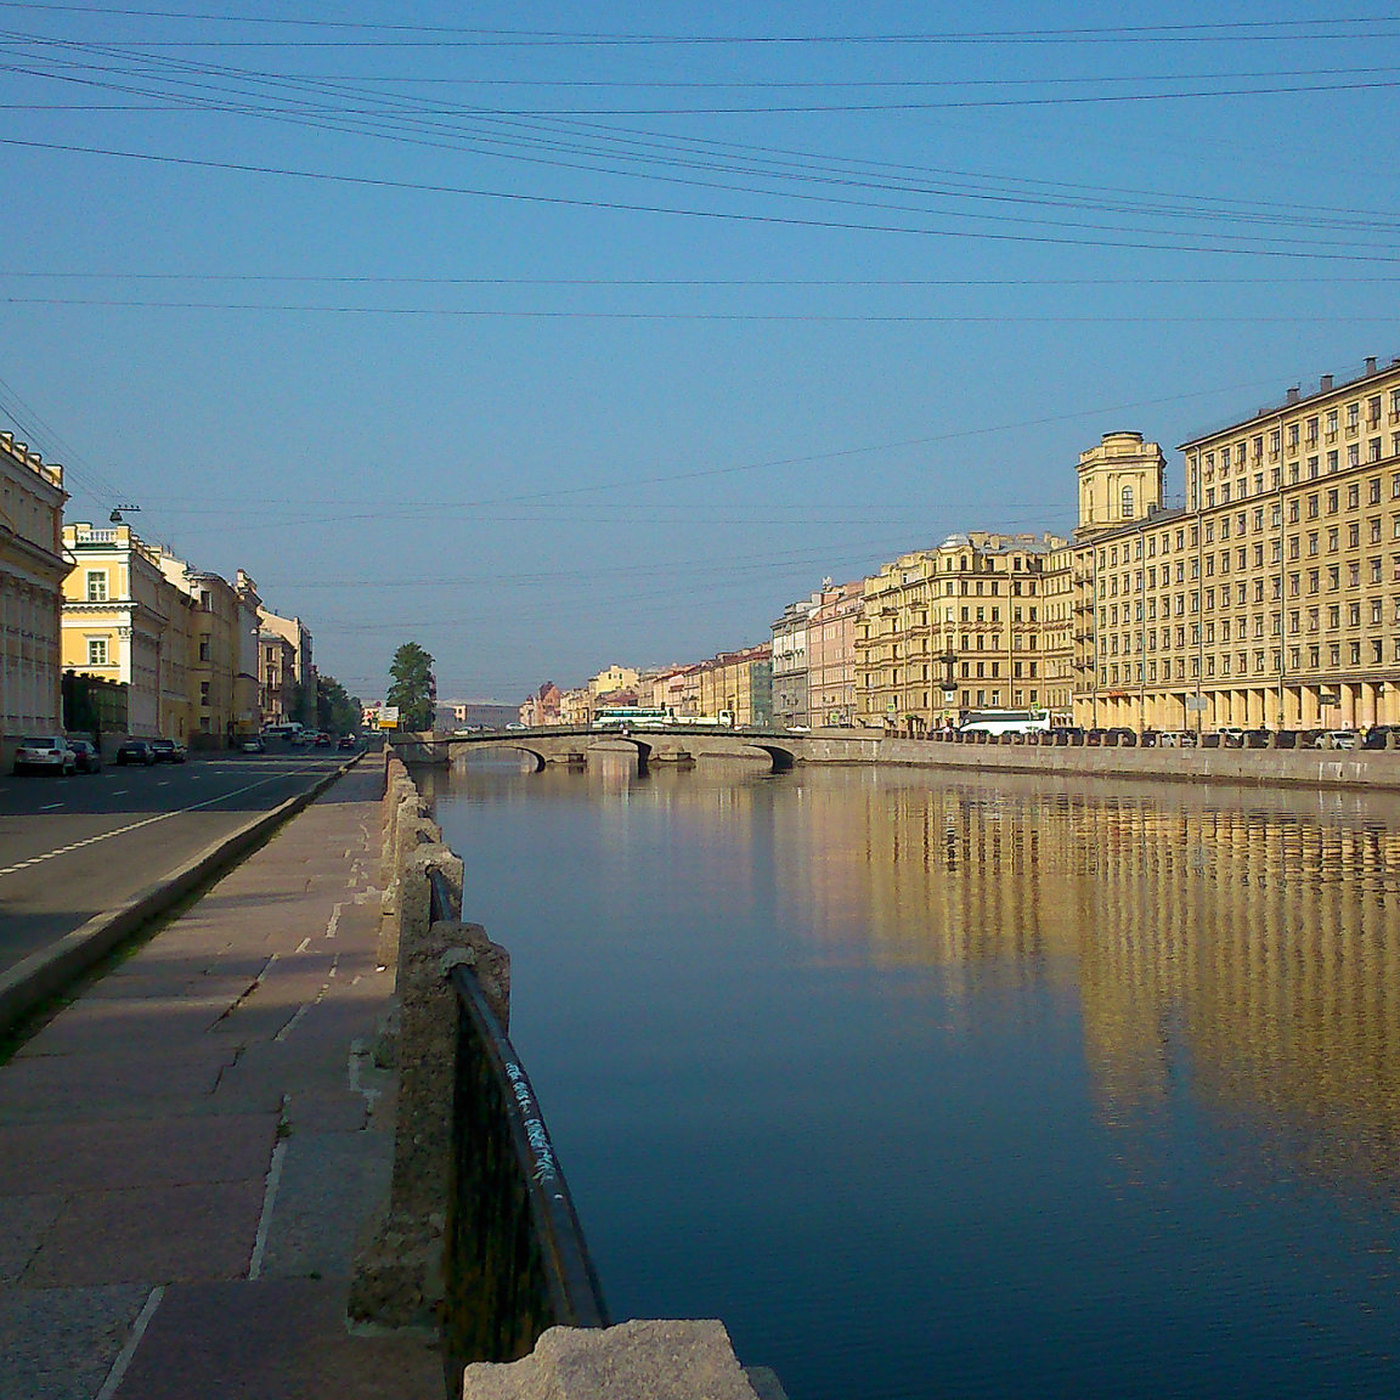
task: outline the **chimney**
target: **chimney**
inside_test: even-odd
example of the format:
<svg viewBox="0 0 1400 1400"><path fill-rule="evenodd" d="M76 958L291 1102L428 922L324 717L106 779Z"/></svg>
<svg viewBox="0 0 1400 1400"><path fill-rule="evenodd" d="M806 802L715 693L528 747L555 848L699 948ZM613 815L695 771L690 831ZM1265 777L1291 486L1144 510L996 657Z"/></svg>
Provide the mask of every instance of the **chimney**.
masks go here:
<svg viewBox="0 0 1400 1400"><path fill-rule="evenodd" d="M1293 386L1287 389L1286 398L1286 403L1290 405L1298 403L1300 399L1300 386Z"/></svg>
<svg viewBox="0 0 1400 1400"><path fill-rule="evenodd" d="M1369 376L1375 374L1377 370L1377 358L1374 356L1369 356L1365 358L1365 374Z"/></svg>
<svg viewBox="0 0 1400 1400"><path fill-rule="evenodd" d="M1324 393L1333 389L1333 377L1330 373L1320 376L1320 387L1319 391Z"/></svg>

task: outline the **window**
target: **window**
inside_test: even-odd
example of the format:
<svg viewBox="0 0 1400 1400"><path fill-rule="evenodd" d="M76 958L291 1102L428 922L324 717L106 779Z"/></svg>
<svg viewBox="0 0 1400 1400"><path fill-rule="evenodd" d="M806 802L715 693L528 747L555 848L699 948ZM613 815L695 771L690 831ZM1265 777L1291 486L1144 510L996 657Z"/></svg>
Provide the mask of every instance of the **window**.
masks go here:
<svg viewBox="0 0 1400 1400"><path fill-rule="evenodd" d="M205 662L211 660L211 644L209 638L202 638L199 644L199 660Z"/></svg>
<svg viewBox="0 0 1400 1400"><path fill-rule="evenodd" d="M1121 491L1122 514L1123 518L1129 519L1134 517L1134 494L1132 485L1125 485Z"/></svg>
<svg viewBox="0 0 1400 1400"><path fill-rule="evenodd" d="M87 641L88 666L106 666L108 662L108 639L104 637L89 637Z"/></svg>
<svg viewBox="0 0 1400 1400"><path fill-rule="evenodd" d="M107 574L105 570L88 570L86 576L87 602L101 602L108 600L108 587Z"/></svg>
<svg viewBox="0 0 1400 1400"><path fill-rule="evenodd" d="M200 701L201 705L207 707L210 703L210 695L211 683L203 680L200 684Z"/></svg>

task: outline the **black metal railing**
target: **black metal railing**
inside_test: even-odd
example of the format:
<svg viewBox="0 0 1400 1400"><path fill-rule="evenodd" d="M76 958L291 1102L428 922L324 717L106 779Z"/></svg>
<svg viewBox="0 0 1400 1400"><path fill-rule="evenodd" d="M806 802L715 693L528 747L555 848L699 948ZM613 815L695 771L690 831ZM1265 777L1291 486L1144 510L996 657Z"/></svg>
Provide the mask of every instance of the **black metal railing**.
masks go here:
<svg viewBox="0 0 1400 1400"><path fill-rule="evenodd" d="M448 1385L460 1388L462 1366L472 1361L510 1361L529 1353L540 1334L550 1326L607 1327L609 1316L567 1186L527 1073L471 969L460 966L451 974L459 1011L453 1105L453 1178L448 1205L443 1353ZM453 891L435 872L432 883L433 918L455 917Z"/></svg>

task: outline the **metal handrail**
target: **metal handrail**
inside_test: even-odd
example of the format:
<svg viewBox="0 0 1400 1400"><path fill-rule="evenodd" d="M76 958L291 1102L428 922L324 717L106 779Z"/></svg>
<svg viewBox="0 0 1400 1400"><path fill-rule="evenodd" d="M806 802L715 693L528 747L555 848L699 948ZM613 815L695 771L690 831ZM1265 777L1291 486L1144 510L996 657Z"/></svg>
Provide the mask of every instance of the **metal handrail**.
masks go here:
<svg viewBox="0 0 1400 1400"><path fill-rule="evenodd" d="M522 1180L526 1183L533 1234L540 1252L551 1317L547 1325L608 1327L607 1309L567 1185L527 1072L469 968L457 967L451 979L496 1081L505 1088L502 1107Z"/></svg>

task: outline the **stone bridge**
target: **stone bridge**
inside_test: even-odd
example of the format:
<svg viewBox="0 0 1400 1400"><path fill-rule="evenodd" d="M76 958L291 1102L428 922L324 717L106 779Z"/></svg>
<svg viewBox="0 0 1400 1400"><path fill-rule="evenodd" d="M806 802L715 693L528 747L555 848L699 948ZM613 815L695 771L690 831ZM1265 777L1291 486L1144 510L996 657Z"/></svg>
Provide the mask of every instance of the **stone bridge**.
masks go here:
<svg viewBox="0 0 1400 1400"><path fill-rule="evenodd" d="M408 762L443 763L476 749L512 749L533 757L537 771L552 763L586 767L591 757L607 753L635 754L640 772L656 764L687 765L704 760L735 759L766 763L773 772L787 771L799 763L871 763L880 756L881 736L869 731L838 731L813 734L753 729L677 729L622 731L566 727L546 727L534 729L496 730L451 736L389 732L388 742Z"/></svg>

